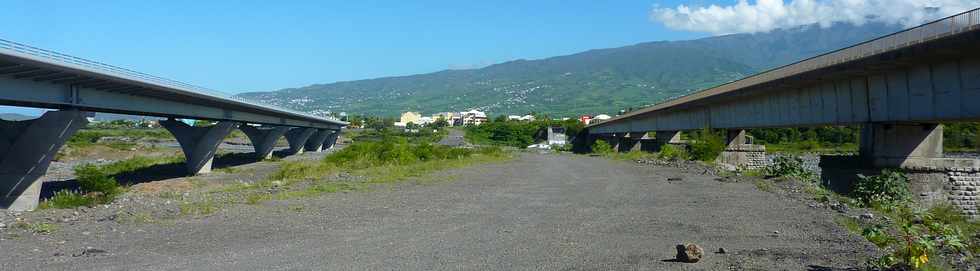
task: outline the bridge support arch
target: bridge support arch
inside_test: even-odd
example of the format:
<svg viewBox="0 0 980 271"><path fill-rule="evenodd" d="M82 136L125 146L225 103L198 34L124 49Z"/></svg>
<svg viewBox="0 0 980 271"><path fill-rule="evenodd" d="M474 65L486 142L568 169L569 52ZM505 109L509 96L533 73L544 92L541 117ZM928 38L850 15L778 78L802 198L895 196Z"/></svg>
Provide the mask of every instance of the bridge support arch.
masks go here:
<svg viewBox="0 0 980 271"><path fill-rule="evenodd" d="M324 129L317 129L308 139L305 144L305 151L318 152L322 150L325 143L327 139L333 132L332 130Z"/></svg>
<svg viewBox="0 0 980 271"><path fill-rule="evenodd" d="M289 129L289 127L272 127L254 126L242 124L239 129L243 131L249 139L254 148L256 157L260 159L271 159L275 145L279 138L283 136Z"/></svg>
<svg viewBox="0 0 980 271"><path fill-rule="evenodd" d="M91 113L74 110L50 111L45 113L39 118L31 120L15 121L0 120L0 171L0 209L6 209L14 211L25 211L35 209L38 204L42 184L37 180L45 173L53 158L64 143L79 129L83 127L88 123L87 118Z"/></svg>
<svg viewBox="0 0 980 271"><path fill-rule="evenodd" d="M216 153L217 147L228 134L240 124L236 122L221 121L212 126L206 127L195 127L174 119L160 120L160 124L174 135L181 147L186 158L186 163L188 174L193 175L210 172L212 168L213 159Z"/></svg>
<svg viewBox="0 0 980 271"><path fill-rule="evenodd" d="M299 154L303 153L306 143L316 130L315 128L292 128L287 131L285 135L290 146L290 154Z"/></svg>
<svg viewBox="0 0 980 271"><path fill-rule="evenodd" d="M332 132L327 138L324 142L322 148L325 149L329 149L333 148L339 138L340 134L340 130L332 130Z"/></svg>

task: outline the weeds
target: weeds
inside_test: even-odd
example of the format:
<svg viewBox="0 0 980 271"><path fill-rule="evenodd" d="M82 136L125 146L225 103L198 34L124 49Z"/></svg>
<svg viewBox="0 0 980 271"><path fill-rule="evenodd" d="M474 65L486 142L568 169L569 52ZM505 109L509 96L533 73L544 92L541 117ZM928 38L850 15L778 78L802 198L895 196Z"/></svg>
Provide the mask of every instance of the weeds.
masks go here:
<svg viewBox="0 0 980 271"><path fill-rule="evenodd" d="M708 128L705 128L697 133L690 144L690 159L708 162L715 161L719 155L726 149L724 137Z"/></svg>
<svg viewBox="0 0 980 271"><path fill-rule="evenodd" d="M763 170L763 175L766 177L786 177L808 182L813 182L816 178L816 174L803 166L803 161L800 157L779 156L774 159L773 164L766 166Z"/></svg>
<svg viewBox="0 0 980 271"><path fill-rule="evenodd" d="M941 258L944 252L957 253L970 253L966 240L970 238L964 234L960 228L937 216L933 211L906 204L884 210L890 222L883 224L878 224L865 228L862 234L865 238L879 247L888 251L887 255L869 262L872 266L879 268L906 269L918 269L926 267L941 267L945 264L941 261L931 261Z"/></svg>
<svg viewBox="0 0 980 271"><path fill-rule="evenodd" d="M669 160L690 160L690 155L684 147L668 144L664 144L661 148L657 155L660 159Z"/></svg>
<svg viewBox="0 0 980 271"><path fill-rule="evenodd" d="M38 209L48 209L50 208L63 209L73 208L81 206L93 206L97 203L94 198L83 195L76 191L66 190L56 191L53 197L39 204Z"/></svg>
<svg viewBox="0 0 980 271"><path fill-rule="evenodd" d="M867 206L872 206L882 204L886 205L911 200L911 193L909 190L907 177L901 172L888 169L883 169L880 175L870 176L859 175L858 181L854 184L854 188L850 194L854 198L860 201Z"/></svg>
<svg viewBox="0 0 980 271"><path fill-rule="evenodd" d="M181 203L179 207L182 215L199 216L206 216L215 213L218 209L217 203L213 201L210 197L206 197L200 201L187 202Z"/></svg>
<svg viewBox="0 0 980 271"><path fill-rule="evenodd" d="M57 225L43 222L31 223L20 222L13 225L13 227L24 230L28 231L34 234L48 234L52 233L58 229Z"/></svg>

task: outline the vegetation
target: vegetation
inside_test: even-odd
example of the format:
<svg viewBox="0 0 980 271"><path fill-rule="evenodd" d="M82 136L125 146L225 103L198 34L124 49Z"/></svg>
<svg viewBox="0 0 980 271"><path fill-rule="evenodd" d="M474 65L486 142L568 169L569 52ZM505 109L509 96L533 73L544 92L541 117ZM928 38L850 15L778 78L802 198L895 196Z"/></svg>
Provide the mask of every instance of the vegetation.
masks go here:
<svg viewBox="0 0 980 271"><path fill-rule="evenodd" d="M658 153L658 158L666 160L690 160L690 155L685 148L678 146L670 144L666 144L661 147Z"/></svg>
<svg viewBox="0 0 980 271"><path fill-rule="evenodd" d="M383 140L373 141L359 141L318 161L306 161L284 162L279 170L272 174L265 180L253 185L244 184L221 191L226 192L245 191L244 203L256 204L266 200L313 196L328 193L355 191L370 188L371 184L391 183L427 174L442 169L463 166L476 162L497 160L508 157L499 147L486 147L475 149L455 148L439 145L434 145L427 142L415 143L404 137L388 135ZM365 177L356 181L350 180L339 180L327 178L341 173ZM267 193L270 189L276 192Z"/></svg>
<svg viewBox="0 0 980 271"><path fill-rule="evenodd" d="M725 136L719 131L715 131L705 128L692 134L692 140L689 147L690 159L708 162L715 161L719 155L726 149Z"/></svg>
<svg viewBox="0 0 980 271"><path fill-rule="evenodd" d="M962 228L955 223L964 219L958 215L954 218L945 216L941 208L926 210L907 204L903 204L877 210L890 218L887 222L873 225L864 229L862 235L868 240L880 248L885 249L888 254L878 259L874 259L869 262L872 266L883 269L903 270L912 269L922 269L943 270L952 269L947 262L935 261L935 259L941 259L944 255L964 253L971 254L968 242L970 235L965 235Z"/></svg>
<svg viewBox="0 0 980 271"><path fill-rule="evenodd" d="M66 142L66 146L70 148L79 148L92 146L99 142L100 139L110 137L128 138L132 141L143 139L168 139L173 137L166 130L160 129L134 129L111 128L107 129L84 129L80 130L76 133ZM128 150L136 145L132 142L114 141L103 145L116 149Z"/></svg>
<svg viewBox="0 0 980 271"><path fill-rule="evenodd" d="M950 205L938 205L928 209L922 208L912 201L906 176L900 172L891 170L884 170L877 176L861 176L852 193L847 197L832 192L812 182L804 182L806 192L810 193L817 201L828 202L834 199L839 205L856 202L869 207L876 213L883 215L886 219L866 221L848 217L838 217L837 222L851 232L859 234L886 252L884 256L869 260L868 264L875 270L954 270L953 264L956 258L972 259L976 253L980 252L980 240L974 237L980 232L980 225L963 216L958 208ZM774 165L764 170L766 175L787 177L811 175L801 165L800 160L793 158L779 158ZM759 179L755 184L760 190L770 191L774 188L768 181Z"/></svg>
<svg viewBox="0 0 980 271"><path fill-rule="evenodd" d="M562 121L549 120L547 116L540 116L538 120L528 122L528 121L505 120L507 118L500 118L483 124L478 126L470 126L466 128L466 138L471 142L487 145L502 145L523 148L535 143L537 133L543 128L553 126L562 126L565 130L565 134L570 138L578 134L585 127L580 121L573 119Z"/></svg>
<svg viewBox="0 0 980 271"><path fill-rule="evenodd" d="M609 144L604 140L596 140L592 146L591 147L592 152L597 154L604 155L615 153L611 145Z"/></svg>
<svg viewBox="0 0 980 271"><path fill-rule="evenodd" d="M763 168L763 175L766 177L786 177L809 182L815 181L816 175L815 173L805 168L803 164L803 160L801 158L793 156L779 156L774 159L773 163Z"/></svg>
<svg viewBox="0 0 980 271"><path fill-rule="evenodd" d="M850 195L867 206L884 205L890 205L908 201L912 198L907 177L902 172L886 169L881 171L881 175L869 176L859 175L859 179L854 185L854 187Z"/></svg>
<svg viewBox="0 0 980 271"><path fill-rule="evenodd" d="M135 157L130 159L122 160L103 165L85 164L77 166L74 170L80 187L80 191L63 190L57 191L53 197L41 203L40 208L74 208L82 206L91 206L110 203L124 190L120 186L115 176L135 171L155 165L182 162L182 157L149 158L145 157Z"/></svg>

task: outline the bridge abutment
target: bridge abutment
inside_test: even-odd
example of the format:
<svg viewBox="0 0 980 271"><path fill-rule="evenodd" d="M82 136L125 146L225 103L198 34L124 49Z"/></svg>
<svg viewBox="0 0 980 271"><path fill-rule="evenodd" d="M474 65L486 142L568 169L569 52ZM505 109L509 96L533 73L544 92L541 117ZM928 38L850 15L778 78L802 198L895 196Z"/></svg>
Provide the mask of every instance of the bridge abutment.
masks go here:
<svg viewBox="0 0 980 271"><path fill-rule="evenodd" d="M977 202L980 196L980 159L964 158L946 158L943 153L943 128L941 124L926 123L922 124L910 123L870 123L863 126L860 136L859 156L822 156L820 161L822 183L831 189L840 193L849 193L861 175L876 175L884 168L897 168L904 172L909 181L909 186L916 201L928 206L940 203L948 203L960 209L964 214L975 218L978 217Z"/></svg>
<svg viewBox="0 0 980 271"><path fill-rule="evenodd" d="M755 145L747 135L745 130L741 129L727 130L726 147L716 160L717 162L735 166L736 168L749 169L758 169L766 166L767 161L764 145Z"/></svg>
<svg viewBox="0 0 980 271"><path fill-rule="evenodd" d="M45 173L53 158L64 143L79 129L85 126L88 122L87 118L90 113L74 110L50 111L45 113L39 118L31 120L17 121L0 120L0 153L3 157L0 161L0 208L15 211L25 211L34 209L38 206L42 183L37 180Z"/></svg>
<svg viewBox="0 0 980 271"><path fill-rule="evenodd" d="M280 126L276 127L268 127L254 126L243 124L238 128L244 132L251 142L254 148L256 157L262 159L271 159L275 145L279 138L283 136L289 129L289 127L284 127Z"/></svg>
<svg viewBox="0 0 980 271"><path fill-rule="evenodd" d="M306 145L306 144L309 139L317 129L313 128L291 128L285 135L290 146L290 154L302 154Z"/></svg>
<svg viewBox="0 0 980 271"><path fill-rule="evenodd" d="M310 136L305 144L305 151L317 152L321 151L326 140L333 132L332 130L324 129L318 129Z"/></svg>
<svg viewBox="0 0 980 271"><path fill-rule="evenodd" d="M217 147L232 130L239 126L239 123L233 122L223 121L208 127L197 127L191 126L183 122L172 119L160 121L161 126L167 129L177 140L181 147L186 158L186 166L189 175L195 175L203 173L209 173L212 168L213 159L216 153Z"/></svg>

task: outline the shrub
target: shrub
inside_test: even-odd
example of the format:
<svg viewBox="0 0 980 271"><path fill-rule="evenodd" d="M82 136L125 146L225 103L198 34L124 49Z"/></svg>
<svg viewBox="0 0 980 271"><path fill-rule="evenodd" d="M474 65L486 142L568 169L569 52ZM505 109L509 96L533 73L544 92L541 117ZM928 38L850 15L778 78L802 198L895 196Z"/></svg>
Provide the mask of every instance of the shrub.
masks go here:
<svg viewBox="0 0 980 271"><path fill-rule="evenodd" d="M664 144L661 148L658 154L659 159L672 160L686 160L690 159L690 156L686 149L680 146L668 144Z"/></svg>
<svg viewBox="0 0 980 271"><path fill-rule="evenodd" d="M53 197L47 200L40 205L39 208L44 209L48 208L67 209L85 206L92 206L96 203L94 199L90 197L87 197L76 191L66 190L56 191Z"/></svg>
<svg viewBox="0 0 980 271"><path fill-rule="evenodd" d="M766 177L787 177L805 181L815 181L815 173L806 169L803 165L803 161L800 157L779 156L774 159L773 164L766 166L763 170L763 172Z"/></svg>
<svg viewBox="0 0 980 271"><path fill-rule="evenodd" d="M870 264L881 269L897 270L920 269L930 264L930 256L935 260L943 250L955 252L967 252L967 246L964 241L966 237L958 227L935 217L932 212L912 207L907 204L902 204L887 211L893 225L879 224L863 229L862 235L868 240L880 248L886 249L890 252L882 257L871 261ZM889 230L890 225L895 230Z"/></svg>
<svg viewBox="0 0 980 271"><path fill-rule="evenodd" d="M93 192L99 194L99 196L95 198L98 203L104 203L111 202L121 191L117 182L114 178L110 176L101 168L95 165L89 164L85 164L75 168L76 178L79 183L82 190L86 192Z"/></svg>
<svg viewBox="0 0 980 271"><path fill-rule="evenodd" d="M723 137L707 128L705 128L698 132L690 145L690 150L691 158L695 160L706 161L706 162L713 161L723 152L726 146Z"/></svg>
<svg viewBox="0 0 980 271"><path fill-rule="evenodd" d="M906 201L911 199L911 193L908 186L908 178L901 172L888 169L883 169L880 175L872 176L859 175L859 179L855 184L850 196L857 199L866 205L871 206L875 204L891 204Z"/></svg>
<svg viewBox="0 0 980 271"><path fill-rule="evenodd" d="M596 140L594 144L591 147L593 153L601 154L604 155L613 153L614 150L610 144L603 140Z"/></svg>

